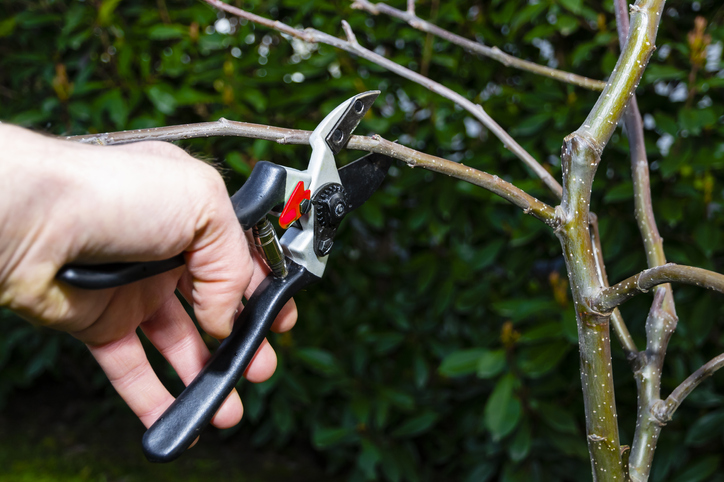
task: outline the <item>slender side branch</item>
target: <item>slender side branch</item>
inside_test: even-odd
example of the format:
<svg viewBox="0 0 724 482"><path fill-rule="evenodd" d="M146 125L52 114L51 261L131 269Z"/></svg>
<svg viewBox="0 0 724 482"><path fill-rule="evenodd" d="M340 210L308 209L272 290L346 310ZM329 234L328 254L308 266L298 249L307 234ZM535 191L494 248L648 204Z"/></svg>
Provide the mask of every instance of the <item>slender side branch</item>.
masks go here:
<svg viewBox="0 0 724 482"><path fill-rule="evenodd" d="M628 462L629 474L632 482L644 482L648 480L658 439L662 426L649 415L651 409L660 399L661 379L664 359L670 338L675 330L678 320L676 313L672 287L668 283L656 287L654 301L646 321L646 331L647 341L646 350L640 353L634 360L634 374L637 385L637 421ZM635 217L643 242L649 268L666 264L663 243L656 224L651 197L649 168L645 145L643 125L636 98L634 93L624 115L625 130L629 141L634 192ZM629 34L628 0L615 0L615 10L619 40L622 51Z"/></svg>
<svg viewBox="0 0 724 482"><path fill-rule="evenodd" d="M665 265L648 269L641 272L611 287L603 289L598 296L592 299L591 304L595 309L601 312L608 312L625 301L640 293L644 293L656 286L664 283L675 282L699 286L724 293L724 275L700 268L695 267L678 265L673 263L669 263Z"/></svg>
<svg viewBox="0 0 724 482"><path fill-rule="evenodd" d="M622 346L625 355L628 361L632 362L636 359L638 352L636 345L628 329L618 308L613 310L611 317L611 324ZM604 262L601 244L597 217L594 213L590 213L589 218L591 237L595 254L596 266L600 282L603 286L608 287L609 283Z"/></svg>
<svg viewBox="0 0 724 482"><path fill-rule="evenodd" d="M576 85L591 90L602 91L607 83L602 81L555 69L509 55L496 47L489 47L483 44L465 38L443 29L434 24L417 17L414 11L414 1L408 0L408 11L399 10L384 3L372 3L367 0L354 0L352 8L366 11L374 15L382 13L402 20L418 30L435 35L445 40L458 45L474 53L493 59L507 66L530 72L564 82ZM411 3L413 7L411 11L410 7Z"/></svg>
<svg viewBox="0 0 724 482"><path fill-rule="evenodd" d="M309 138L311 131L292 129L228 120L221 117L218 121L189 124L105 133L69 136L66 139L84 143L102 145L117 145L149 140L174 141L197 138L220 136L233 136L273 141L282 144L309 144ZM354 147L363 136L353 136L347 145L351 148L366 150L361 147Z"/></svg>
<svg viewBox="0 0 724 482"><path fill-rule="evenodd" d="M555 226L555 212L553 208L498 177L458 163L417 151L375 135L370 137L364 136L352 136L347 145L348 149L369 151L384 154L402 161L411 167L420 167L466 181L491 191L524 211L551 226ZM310 131L291 129L226 120L222 118L220 121L88 135L66 137L66 139L84 143L104 145L115 145L148 140L174 141L194 138L218 136L235 136L268 140L283 144L309 144Z"/></svg>
<svg viewBox="0 0 724 482"><path fill-rule="evenodd" d="M724 353L711 360L701 367L677 387L666 400L660 400L651 408L651 413L660 424L663 425L672 419L673 414L687 396L702 382L716 371L724 366Z"/></svg>
<svg viewBox="0 0 724 482"><path fill-rule="evenodd" d="M347 21L341 21L348 40L343 40L312 28L296 29L280 22L267 19L240 9L217 0L204 0L209 4L218 9L311 43L324 43L357 55L394 73L415 82L440 95L458 104L474 116L497 137L502 141L505 147L509 149L533 171L555 195L560 198L562 191L561 186L546 169L542 166L499 125L486 113L482 106L471 101L450 89L363 47L358 43Z"/></svg>

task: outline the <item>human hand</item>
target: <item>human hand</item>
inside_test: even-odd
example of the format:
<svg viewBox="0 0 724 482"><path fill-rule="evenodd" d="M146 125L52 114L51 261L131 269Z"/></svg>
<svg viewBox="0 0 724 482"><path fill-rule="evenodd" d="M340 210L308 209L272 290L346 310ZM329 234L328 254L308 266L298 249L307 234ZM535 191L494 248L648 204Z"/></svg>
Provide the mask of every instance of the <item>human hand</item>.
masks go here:
<svg viewBox="0 0 724 482"><path fill-rule="evenodd" d="M268 272L263 262L250 254L247 241L235 216L222 179L214 169L169 143L147 142L111 147L89 146L51 138L0 123L0 258L0 306L8 307L33 323L69 332L86 344L120 395L148 428L174 400L149 365L136 330L138 326L188 385L208 360L209 351L175 293L176 288L191 305L201 328L215 338L225 338L230 332L243 294L248 298ZM68 263L100 263L165 259L184 251L186 266L125 286L92 292L65 285L54 278L59 268ZM276 354L265 340L248 369L245 377L254 383L268 379L276 367ZM212 421L218 428L230 427L239 422L243 411L239 395L233 390ZM292 299L277 318L271 330L279 332L290 330L298 316Z"/></svg>

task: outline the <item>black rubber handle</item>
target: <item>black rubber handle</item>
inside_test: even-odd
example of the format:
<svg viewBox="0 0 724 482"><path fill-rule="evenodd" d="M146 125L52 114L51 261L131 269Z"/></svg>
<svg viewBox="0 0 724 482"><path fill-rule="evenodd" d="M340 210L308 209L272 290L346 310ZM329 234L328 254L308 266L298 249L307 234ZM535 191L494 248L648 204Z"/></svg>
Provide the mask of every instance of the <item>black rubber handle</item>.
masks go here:
<svg viewBox="0 0 724 482"><path fill-rule="evenodd" d="M245 306L235 324L230 336L224 340L203 369L159 419L144 434L142 444L147 459L152 462L169 462L179 457L206 427L223 402L241 378L258 349L277 315L288 300L298 291L320 279L297 264L289 262L289 274L282 279L269 276L263 280Z"/></svg>
<svg viewBox="0 0 724 482"><path fill-rule="evenodd" d="M179 255L165 260L146 262L115 263L92 265L65 265L59 271L56 278L70 285L85 289L94 290L120 286L165 272L181 266L185 263L183 255Z"/></svg>
<svg viewBox="0 0 724 482"><path fill-rule="evenodd" d="M265 161L261 161L256 163L248 179L240 189L230 198L238 220L244 230L250 229L262 219L272 208L285 202L284 198L286 182L286 170L281 166Z"/></svg>
<svg viewBox="0 0 724 482"><path fill-rule="evenodd" d="M286 170L282 167L266 161L260 161L255 165L249 178L244 184L231 198L237 219L246 231L251 228L276 206L284 202L286 179ZM162 261L144 262L115 263L95 265L66 265L61 268L56 276L59 280L76 287L93 290L120 286L168 271L184 264L184 259L181 254Z"/></svg>

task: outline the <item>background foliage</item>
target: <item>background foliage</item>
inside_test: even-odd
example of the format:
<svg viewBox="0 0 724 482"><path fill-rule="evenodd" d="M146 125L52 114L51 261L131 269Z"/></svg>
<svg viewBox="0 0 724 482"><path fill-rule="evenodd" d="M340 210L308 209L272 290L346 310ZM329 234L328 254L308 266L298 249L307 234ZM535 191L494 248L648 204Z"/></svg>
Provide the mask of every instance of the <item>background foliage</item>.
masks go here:
<svg viewBox="0 0 724 482"><path fill-rule="evenodd" d="M281 452L291 444L312 444L330 471L355 480L585 481L591 476L583 427L575 323L558 242L544 225L478 187L397 164L384 187L341 229L323 282L297 297L301 320L292 333L271 337L280 361L276 375L265 384L241 384L246 413L241 426L226 435L249 439L254 445ZM218 117L311 130L336 104L358 92L380 88L382 95L356 133L373 133L498 175L552 204L554 200L504 147L465 112L423 88L328 46L311 46L219 14L200 2L0 0L0 119L56 134L77 134L214 120ZM638 90L652 172L654 206L669 260L722 271L724 125L722 53L724 9L717 0L668 2L652 62ZM340 21L347 18L361 43L476 100L559 179L561 139L580 125L598 94L504 67L385 17L371 17L340 1L248 1L236 3L259 14L342 36ZM612 69L619 52L611 1L567 0L520 0L473 2L431 0L419 4L417 14L465 37L475 38L521 57L603 80ZM68 336L34 328L4 312L0 330L0 401L52 377L90 392L114 394L81 345ZM724 480L724 383L720 374L695 391L664 430L652 474L652 481ZM591 205L599 217L610 280L617 281L645 268L645 258L634 220L627 141L619 129L604 154ZM665 365L664 394L724 347L721 297L694 288L674 287L680 322ZM234 138L185 141L182 145L220 163L233 193L260 159L302 168L310 148ZM622 443L629 443L635 426L635 383L617 343L613 341ZM638 297L621 308L640 348L650 298ZM153 359L176 394L181 386L169 368ZM706 17L705 31L695 32L695 16ZM359 153L343 153L340 161L353 160Z"/></svg>

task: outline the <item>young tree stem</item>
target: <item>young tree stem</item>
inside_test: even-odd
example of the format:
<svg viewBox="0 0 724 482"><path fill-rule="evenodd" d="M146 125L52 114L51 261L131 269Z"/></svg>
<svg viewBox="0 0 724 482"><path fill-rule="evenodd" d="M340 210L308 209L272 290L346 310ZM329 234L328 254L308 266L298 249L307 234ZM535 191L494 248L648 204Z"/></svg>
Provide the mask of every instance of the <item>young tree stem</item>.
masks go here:
<svg viewBox="0 0 724 482"><path fill-rule="evenodd" d="M589 205L593 180L604 148L621 118L638 84L652 52L664 0L640 0L631 7L634 12L631 32L606 87L581 127L565 139L562 151L563 185L564 190L561 205L556 208L562 223L556 231L562 245L567 265L577 315L586 424L594 481L623 481L624 471L621 455L615 400L612 377L609 330L610 310L602 310L593 302L602 291L609 290L599 276L589 230Z"/></svg>

